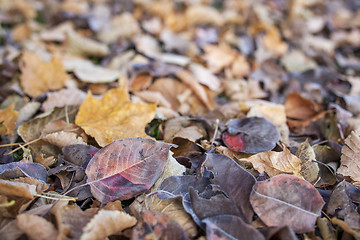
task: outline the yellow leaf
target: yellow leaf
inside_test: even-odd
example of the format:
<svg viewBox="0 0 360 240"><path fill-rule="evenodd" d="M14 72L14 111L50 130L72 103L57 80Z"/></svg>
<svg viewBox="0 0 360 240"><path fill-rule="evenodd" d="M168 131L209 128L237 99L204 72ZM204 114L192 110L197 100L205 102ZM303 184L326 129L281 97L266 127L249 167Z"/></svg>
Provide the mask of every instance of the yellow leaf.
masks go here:
<svg viewBox="0 0 360 240"><path fill-rule="evenodd" d="M14 110L15 103L14 105L14 103L7 108L3 110L0 110L0 134L7 134L12 135L14 134L14 130L16 127L16 121L18 117L18 112Z"/></svg>
<svg viewBox="0 0 360 240"><path fill-rule="evenodd" d="M286 53L288 48L287 44L286 43L282 41L281 36L277 28L276 27L272 27L268 29L266 34L263 39L263 43L266 49L267 49L277 56L280 56Z"/></svg>
<svg viewBox="0 0 360 240"><path fill-rule="evenodd" d="M55 54L50 62L45 62L40 59L35 53L30 53L24 52L20 64L20 68L22 72L20 79L24 92L32 97L37 97L46 92L50 90L56 90L60 89L64 86L65 82L69 77L66 72L61 61Z"/></svg>
<svg viewBox="0 0 360 240"><path fill-rule="evenodd" d="M135 103L130 101L128 93L126 89L110 89L101 100L95 98L89 93L85 101L81 104L80 109L75 119L75 123L83 128L85 132L95 138L99 145L103 147L113 141L119 139L133 137L147 137L144 130L146 125L154 118L156 109L156 104L151 104Z"/></svg>

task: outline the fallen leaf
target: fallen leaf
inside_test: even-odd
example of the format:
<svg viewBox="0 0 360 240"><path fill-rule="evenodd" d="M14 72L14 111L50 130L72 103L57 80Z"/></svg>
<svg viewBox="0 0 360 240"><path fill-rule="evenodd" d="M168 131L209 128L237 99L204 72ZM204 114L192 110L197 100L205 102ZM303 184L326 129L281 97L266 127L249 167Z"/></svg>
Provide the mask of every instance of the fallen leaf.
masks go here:
<svg viewBox="0 0 360 240"><path fill-rule="evenodd" d="M47 180L47 172L45 168L41 165L37 163L14 162L13 162L12 163L4 164L0 165L0 174L2 179L16 178L23 177L30 177L41 181L45 183Z"/></svg>
<svg viewBox="0 0 360 240"><path fill-rule="evenodd" d="M88 176L87 183L91 186L91 191L95 198L104 203L111 201L129 199L142 193L150 188L160 176L165 166L171 144L158 142L151 139L141 138L129 138L115 141L98 151L90 161L86 169L86 175Z"/></svg>
<svg viewBox="0 0 360 240"><path fill-rule="evenodd" d="M282 41L281 36L277 28L273 26L267 29L266 34L263 39L263 43L266 49L270 51L277 56L280 56L286 53L288 48L288 46L286 42Z"/></svg>
<svg viewBox="0 0 360 240"><path fill-rule="evenodd" d="M14 131L16 127L16 122L18 118L18 112L14 110L15 104L10 105L10 106L3 110L0 110L0 134L5 134L14 135Z"/></svg>
<svg viewBox="0 0 360 240"><path fill-rule="evenodd" d="M219 91L221 88L221 82L219 78L213 74L206 68L198 64L192 63L191 65L190 63L189 69L194 75L198 82L206 86L210 89L214 91Z"/></svg>
<svg viewBox="0 0 360 240"><path fill-rule="evenodd" d="M342 149L341 152L342 152L341 159L341 164L338 170L337 169L337 173L341 174L344 176L349 176L354 182L353 184L358 187L360 185L359 162L358 157L360 153L360 139L358 131L352 131L349 136L345 139L345 144Z"/></svg>
<svg viewBox="0 0 360 240"><path fill-rule="evenodd" d="M240 152L249 153L256 153L266 151L273 149L280 138L280 134L276 126L269 121L264 118L258 117L249 117L251 118L235 119L230 119L226 124L228 130L222 133L222 138L226 146L232 150Z"/></svg>
<svg viewBox="0 0 360 240"><path fill-rule="evenodd" d="M42 105L42 109L46 112L51 110L56 107L60 108L65 106L68 105L79 105L84 101L86 97L86 93L78 89L74 88L75 89L63 89L59 91L54 92L50 92L47 94L47 98L43 104Z"/></svg>
<svg viewBox="0 0 360 240"><path fill-rule="evenodd" d="M218 73L224 69L226 67L230 66L234 61L236 56L236 52L227 45L222 46L212 45L207 45L203 47L205 52L204 56L202 57L206 60L209 70L213 73Z"/></svg>
<svg viewBox="0 0 360 240"><path fill-rule="evenodd" d="M77 32L73 31L67 31L66 34L66 40L68 48L66 49L72 54L82 56L92 56L101 57L105 56L110 53L110 51L108 47L103 43L98 42L93 40L89 38L84 37L78 34Z"/></svg>
<svg viewBox="0 0 360 240"><path fill-rule="evenodd" d="M166 121L164 129L164 140L167 142L171 142L176 138L183 138L195 143L198 139L205 137L207 135L205 129L198 125L194 124L188 119L184 117L179 117L177 118L171 119L167 121Z"/></svg>
<svg viewBox="0 0 360 240"><path fill-rule="evenodd" d="M114 70L95 65L91 64L88 64L74 69L74 73L78 79L79 79L83 82L90 83L104 83L113 82L117 80L121 74L121 72L117 70Z"/></svg>
<svg viewBox="0 0 360 240"><path fill-rule="evenodd" d="M324 109L321 105L302 97L298 92L291 92L287 97L285 102L285 106L286 116L289 118L300 120L306 120L314 117L320 112Z"/></svg>
<svg viewBox="0 0 360 240"><path fill-rule="evenodd" d="M185 14L187 23L191 25L204 24L212 24L217 26L221 26L224 22L223 16L214 8L210 6L202 5L197 5L195 4L188 7Z"/></svg>
<svg viewBox="0 0 360 240"><path fill-rule="evenodd" d="M251 239L256 240L265 240L265 238L256 228L249 224L247 224L239 217L231 215L219 215L204 219L203 221L206 225L206 235L207 239L211 240L220 239L218 240L225 239L223 240L232 239L241 239L245 238L251 240Z"/></svg>
<svg viewBox="0 0 360 240"><path fill-rule="evenodd" d="M132 233L131 239L137 240L138 239L165 239L184 240L188 239L184 231L180 225L173 221L166 215L160 212L144 211L141 216L143 220L137 224L133 230Z"/></svg>
<svg viewBox="0 0 360 240"><path fill-rule="evenodd" d="M250 162L257 171L261 173L267 173L271 177L284 173L291 174L295 176L302 177L301 172L300 174L301 168L301 160L297 156L293 155L285 145L283 145L283 151L279 152L271 151L267 151L253 155L247 158L242 158L238 160L241 161Z"/></svg>
<svg viewBox="0 0 360 240"><path fill-rule="evenodd" d="M304 233L313 231L317 217L320 216L322 208L325 204L321 196L315 188L308 182L300 178L289 175L278 175L268 180L257 182L254 186L250 196L250 202L255 212L266 225L272 227L283 226L287 225L297 233Z"/></svg>
<svg viewBox="0 0 360 240"><path fill-rule="evenodd" d="M126 89L110 89L101 100L93 97L89 93L85 101L81 105L75 120L75 123L83 128L86 133L94 137L100 146L104 146L115 140L124 138L135 137L145 137L145 125L152 120L155 115L156 104L150 104L134 103L129 100L129 94Z"/></svg>
<svg viewBox="0 0 360 240"><path fill-rule="evenodd" d="M300 145L296 153L296 154L301 160L302 161L301 166L301 174L304 178L306 180L311 183L315 182L318 178L319 172L319 168L318 163L312 161L317 159L314 150L309 143L308 139L306 139L306 141L301 144Z"/></svg>
<svg viewBox="0 0 360 240"><path fill-rule="evenodd" d="M118 211L104 210L100 210L83 229L83 233L80 238L80 240L100 240L105 238L111 235L121 231L127 228L129 228L135 225L137 221L135 218L124 212Z"/></svg>
<svg viewBox="0 0 360 240"><path fill-rule="evenodd" d="M32 97L37 97L46 92L50 90L56 90L60 89L64 86L65 82L69 77L65 70L61 61L56 55L53 55L50 62L45 62L40 59L36 53L24 52L21 59L20 64L20 68L22 72L20 79L20 81L25 93L28 94Z"/></svg>
<svg viewBox="0 0 360 240"><path fill-rule="evenodd" d="M42 217L36 215L28 214L24 213L26 214L20 214L16 217L17 225L21 230L25 232L27 236L31 239L48 240L55 240L57 236L57 231L52 223L49 222Z"/></svg>
<svg viewBox="0 0 360 240"><path fill-rule="evenodd" d="M360 200L360 189L357 188L344 180L338 184L332 192L327 207L327 213L342 219L347 223L349 227L356 230L360 230L360 215L357 210L357 204Z"/></svg>

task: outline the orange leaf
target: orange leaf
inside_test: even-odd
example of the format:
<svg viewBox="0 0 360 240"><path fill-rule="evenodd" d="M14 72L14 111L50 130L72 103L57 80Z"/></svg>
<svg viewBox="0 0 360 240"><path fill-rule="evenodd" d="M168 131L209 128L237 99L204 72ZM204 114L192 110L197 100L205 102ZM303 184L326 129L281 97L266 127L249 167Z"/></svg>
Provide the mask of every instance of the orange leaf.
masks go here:
<svg viewBox="0 0 360 240"><path fill-rule="evenodd" d="M156 105L152 104L134 103L129 100L129 95L126 89L110 89L101 100L94 98L90 92L85 100L81 105L75 120L75 123L82 127L86 133L94 137L100 146L104 146L115 140L124 138L137 137L147 137L144 130L147 123L151 121L155 115Z"/></svg>
<svg viewBox="0 0 360 240"><path fill-rule="evenodd" d="M14 130L16 127L16 121L18 117L18 112L14 110L15 103L14 105L14 103L7 108L3 110L0 110L0 134L7 134L12 135L14 134Z"/></svg>
<svg viewBox="0 0 360 240"><path fill-rule="evenodd" d="M20 68L22 72L20 79L24 92L32 97L37 97L46 92L50 90L56 90L60 89L64 86L65 82L69 77L66 72L60 59L55 55L51 58L53 59L49 62L45 62L40 59L35 53L29 53L25 52L22 57L20 64Z"/></svg>

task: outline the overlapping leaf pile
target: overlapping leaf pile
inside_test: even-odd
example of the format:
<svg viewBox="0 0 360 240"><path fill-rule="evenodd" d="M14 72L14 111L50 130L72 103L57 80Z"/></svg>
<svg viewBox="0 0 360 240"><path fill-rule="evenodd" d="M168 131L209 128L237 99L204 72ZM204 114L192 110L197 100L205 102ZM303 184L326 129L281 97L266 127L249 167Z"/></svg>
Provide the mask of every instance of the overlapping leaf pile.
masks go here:
<svg viewBox="0 0 360 240"><path fill-rule="evenodd" d="M269 0L181 1L159 0L80 0L2 0L0 7L0 239L234 239L360 239L360 120L360 3L355 0L293 0L287 1Z"/></svg>

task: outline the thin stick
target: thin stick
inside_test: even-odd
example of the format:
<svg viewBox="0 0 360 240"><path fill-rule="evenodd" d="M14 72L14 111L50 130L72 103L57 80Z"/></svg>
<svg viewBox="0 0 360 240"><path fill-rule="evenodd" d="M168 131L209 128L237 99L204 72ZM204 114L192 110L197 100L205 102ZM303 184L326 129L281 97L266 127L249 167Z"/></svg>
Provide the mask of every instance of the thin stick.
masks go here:
<svg viewBox="0 0 360 240"><path fill-rule="evenodd" d="M215 131L213 137L211 141L211 150L213 148L214 142L218 131L219 119L216 119Z"/></svg>
<svg viewBox="0 0 360 240"><path fill-rule="evenodd" d="M8 153L4 154L6 156L11 154L17 151L23 147L27 146L31 144L40 140L42 139L40 138L36 138L38 139L35 139L22 145L21 145L17 148L13 150Z"/></svg>
<svg viewBox="0 0 360 240"><path fill-rule="evenodd" d="M68 109L68 105L65 105L65 111L66 123L69 124L70 120L69 122Z"/></svg>
<svg viewBox="0 0 360 240"><path fill-rule="evenodd" d="M23 143L13 143L0 145L0 147L7 147L20 145L25 144L25 142Z"/></svg>

